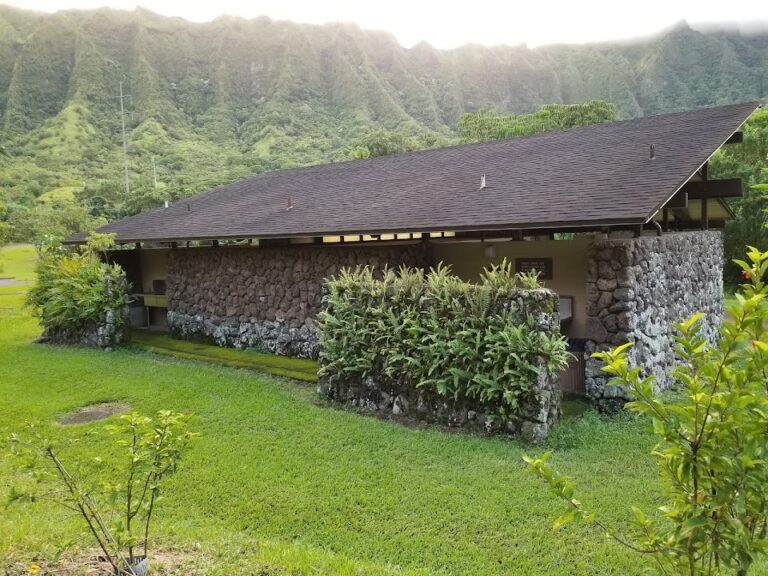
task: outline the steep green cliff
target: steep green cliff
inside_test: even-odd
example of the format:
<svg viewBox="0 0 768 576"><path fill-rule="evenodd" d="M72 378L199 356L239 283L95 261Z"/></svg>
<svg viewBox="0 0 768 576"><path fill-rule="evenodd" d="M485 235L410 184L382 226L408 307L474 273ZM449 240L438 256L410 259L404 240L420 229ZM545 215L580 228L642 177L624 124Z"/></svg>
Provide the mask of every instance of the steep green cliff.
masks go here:
<svg viewBox="0 0 768 576"><path fill-rule="evenodd" d="M768 34L748 36L726 31L701 33L682 24L655 38L627 43L537 48L467 46L453 50L438 50L424 44L405 49L388 33L365 31L348 24L311 26L260 18L253 20L226 17L201 25L144 11L123 12L104 9L41 14L0 6L0 140L11 156L0 160L0 197L18 217L25 207L71 198L109 216L109 207L123 203L133 211L268 169L348 158L351 145L372 128L387 128L433 144L455 140L457 122L463 113L486 108L510 112L530 112L545 104L601 99L616 104L621 118L762 97L768 61ZM126 101L131 195L123 198L119 82L130 96ZM153 156L158 184L154 185Z"/></svg>

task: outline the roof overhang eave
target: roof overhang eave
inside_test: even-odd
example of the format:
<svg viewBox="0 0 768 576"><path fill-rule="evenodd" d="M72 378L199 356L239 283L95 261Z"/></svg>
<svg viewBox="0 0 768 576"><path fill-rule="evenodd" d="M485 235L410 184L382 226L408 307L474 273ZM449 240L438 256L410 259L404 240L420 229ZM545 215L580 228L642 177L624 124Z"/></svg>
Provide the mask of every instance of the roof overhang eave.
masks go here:
<svg viewBox="0 0 768 576"><path fill-rule="evenodd" d="M290 234L276 234L240 233L216 235L174 236L122 237L117 235L116 244L129 244L143 242L192 242L220 240L251 239L261 239L266 240L314 237L367 235L376 236L387 234L418 233L424 234L449 231L453 232L472 233L535 231L561 232L585 232L607 228L639 226L647 222L643 217L627 217L621 218L570 222L566 221L510 224L496 223L482 226L473 225L469 226L451 225L387 228L361 230L357 229L304 231ZM86 240L77 235L62 241L66 244L83 244Z"/></svg>
<svg viewBox="0 0 768 576"><path fill-rule="evenodd" d="M734 135L736 132L740 131L742 127L754 112L762 108L762 105L757 105L727 137L714 150L701 164L675 188L674 192L652 210L645 220L646 224L651 222L659 211L692 179L710 160ZM731 218L736 216L726 203L721 201L725 208L731 214Z"/></svg>

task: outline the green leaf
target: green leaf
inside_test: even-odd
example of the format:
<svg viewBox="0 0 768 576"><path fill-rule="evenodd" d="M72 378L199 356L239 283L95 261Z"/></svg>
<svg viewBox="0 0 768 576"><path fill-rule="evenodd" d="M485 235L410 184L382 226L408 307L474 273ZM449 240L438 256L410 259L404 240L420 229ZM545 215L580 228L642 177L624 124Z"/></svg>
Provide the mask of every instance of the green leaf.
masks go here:
<svg viewBox="0 0 768 576"><path fill-rule="evenodd" d="M575 521L576 517L576 512L573 510L569 510L569 511L557 518L554 522L552 526L552 530L557 530L566 525Z"/></svg>

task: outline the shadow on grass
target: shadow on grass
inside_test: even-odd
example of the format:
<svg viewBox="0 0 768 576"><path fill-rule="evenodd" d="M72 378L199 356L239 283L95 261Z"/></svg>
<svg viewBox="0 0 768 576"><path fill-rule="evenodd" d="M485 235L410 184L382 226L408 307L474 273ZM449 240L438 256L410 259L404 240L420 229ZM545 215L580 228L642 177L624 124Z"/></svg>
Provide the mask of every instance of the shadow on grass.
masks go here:
<svg viewBox="0 0 768 576"><path fill-rule="evenodd" d="M129 343L147 351L187 359L202 361L230 367L250 369L277 376L313 383L317 381L318 364L315 360L291 358L248 350L239 350L231 348L225 348L210 344L176 339L165 333L142 330L132 330Z"/></svg>

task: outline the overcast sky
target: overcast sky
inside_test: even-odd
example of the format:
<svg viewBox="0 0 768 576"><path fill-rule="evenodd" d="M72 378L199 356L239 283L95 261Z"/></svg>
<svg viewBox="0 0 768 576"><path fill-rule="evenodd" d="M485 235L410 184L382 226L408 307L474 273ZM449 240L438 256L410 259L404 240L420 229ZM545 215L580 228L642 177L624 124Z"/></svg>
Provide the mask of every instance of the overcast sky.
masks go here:
<svg viewBox="0 0 768 576"><path fill-rule="evenodd" d="M195 21L209 21L222 14L238 15L248 18L264 15L274 18L317 24L335 21L355 22L364 28L390 31L406 47L424 40L437 47L450 48L471 42L490 45L526 43L531 46L560 42L575 43L629 38L651 34L684 19L690 23L768 21L768 3L764 0L570 0L372 0L175 0L145 0L138 2L127 0L0 0L16 6L50 12L62 9L110 7L132 10L138 5L164 15L179 16Z"/></svg>

